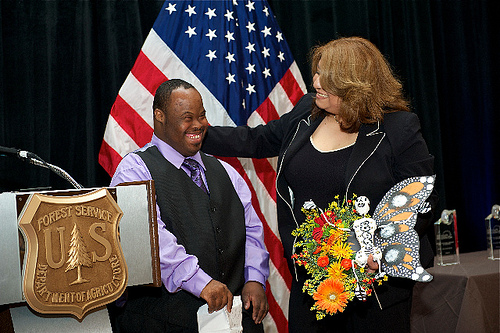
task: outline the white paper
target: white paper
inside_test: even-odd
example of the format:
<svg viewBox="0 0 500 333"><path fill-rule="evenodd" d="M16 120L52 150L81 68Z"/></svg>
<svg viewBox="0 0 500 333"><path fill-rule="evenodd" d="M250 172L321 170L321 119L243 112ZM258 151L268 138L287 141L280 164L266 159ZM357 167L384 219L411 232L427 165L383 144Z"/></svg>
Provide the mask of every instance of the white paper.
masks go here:
<svg viewBox="0 0 500 333"><path fill-rule="evenodd" d="M206 304L200 307L197 314L198 322L198 329L200 333L239 333L243 332L242 323L242 304L240 295L233 298L233 304L230 314L225 307L218 311L212 313L208 313L208 305Z"/></svg>

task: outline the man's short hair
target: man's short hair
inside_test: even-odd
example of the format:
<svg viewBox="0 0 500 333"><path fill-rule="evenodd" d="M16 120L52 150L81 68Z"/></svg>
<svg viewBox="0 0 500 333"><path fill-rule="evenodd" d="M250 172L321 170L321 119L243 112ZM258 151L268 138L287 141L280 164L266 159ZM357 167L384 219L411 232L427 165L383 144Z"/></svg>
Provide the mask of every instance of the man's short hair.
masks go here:
<svg viewBox="0 0 500 333"><path fill-rule="evenodd" d="M179 88L189 89L191 88L196 89L193 85L181 79L172 79L162 83L157 89L155 95L153 103L153 111L157 108L165 112L167 111L167 107L170 99L171 93L175 90Z"/></svg>

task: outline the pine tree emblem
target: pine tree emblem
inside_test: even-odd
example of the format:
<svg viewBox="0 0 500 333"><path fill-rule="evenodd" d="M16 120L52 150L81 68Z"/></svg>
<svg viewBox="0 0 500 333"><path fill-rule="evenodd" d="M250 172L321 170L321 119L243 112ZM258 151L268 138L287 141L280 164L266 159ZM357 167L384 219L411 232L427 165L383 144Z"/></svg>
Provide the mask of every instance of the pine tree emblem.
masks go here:
<svg viewBox="0 0 500 333"><path fill-rule="evenodd" d="M88 252L84 241L76 224L75 223L71 233L70 247L69 252L69 257L67 261L68 265L65 271L66 272L75 268L77 268L77 272L78 276L76 280L70 283L69 285L85 283L90 281L83 278L81 274L81 266L92 267L92 262Z"/></svg>

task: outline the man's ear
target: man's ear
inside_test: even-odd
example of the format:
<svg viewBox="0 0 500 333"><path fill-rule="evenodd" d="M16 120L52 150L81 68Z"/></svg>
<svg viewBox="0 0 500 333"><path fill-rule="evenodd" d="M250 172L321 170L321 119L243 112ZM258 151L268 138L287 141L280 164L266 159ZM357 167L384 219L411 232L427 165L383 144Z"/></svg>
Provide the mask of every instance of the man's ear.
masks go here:
<svg viewBox="0 0 500 333"><path fill-rule="evenodd" d="M162 123L166 122L165 121L165 113L160 109L156 108L154 111L154 119L159 122Z"/></svg>

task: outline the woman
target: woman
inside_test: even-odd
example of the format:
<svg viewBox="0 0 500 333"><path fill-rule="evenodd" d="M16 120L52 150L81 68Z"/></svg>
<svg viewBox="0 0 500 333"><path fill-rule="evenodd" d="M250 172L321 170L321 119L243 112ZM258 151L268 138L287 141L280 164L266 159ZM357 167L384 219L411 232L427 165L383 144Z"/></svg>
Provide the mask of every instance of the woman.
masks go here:
<svg viewBox="0 0 500 333"><path fill-rule="evenodd" d="M326 207L339 194L348 199L354 194L367 196L372 204L370 214L387 191L398 182L409 177L433 174L433 159L420 132L420 125L417 116L409 112L409 105L403 96L401 83L395 78L386 60L377 48L368 40L357 37L335 39L325 45L314 48L312 54L313 87L317 93L305 95L290 112L279 119L254 128L243 126L233 128L225 127L210 127L203 146L203 151L216 155L261 158L278 156L276 188L279 230L289 268L294 278L291 291L289 309L289 332L329 332L360 331L409 332L412 281L403 279L391 278L376 290L382 310L374 297L369 297L367 302L352 301L343 313L317 321L310 308L314 303L310 296L302 292L302 285L307 277L304 268L295 266L291 258L294 240L291 232L305 220L301 208L304 201L312 199L320 207ZM433 252L426 234L431 223L431 216L420 216L415 228L421 237L421 263L425 268L432 264ZM430 203L436 199L434 194Z"/></svg>

